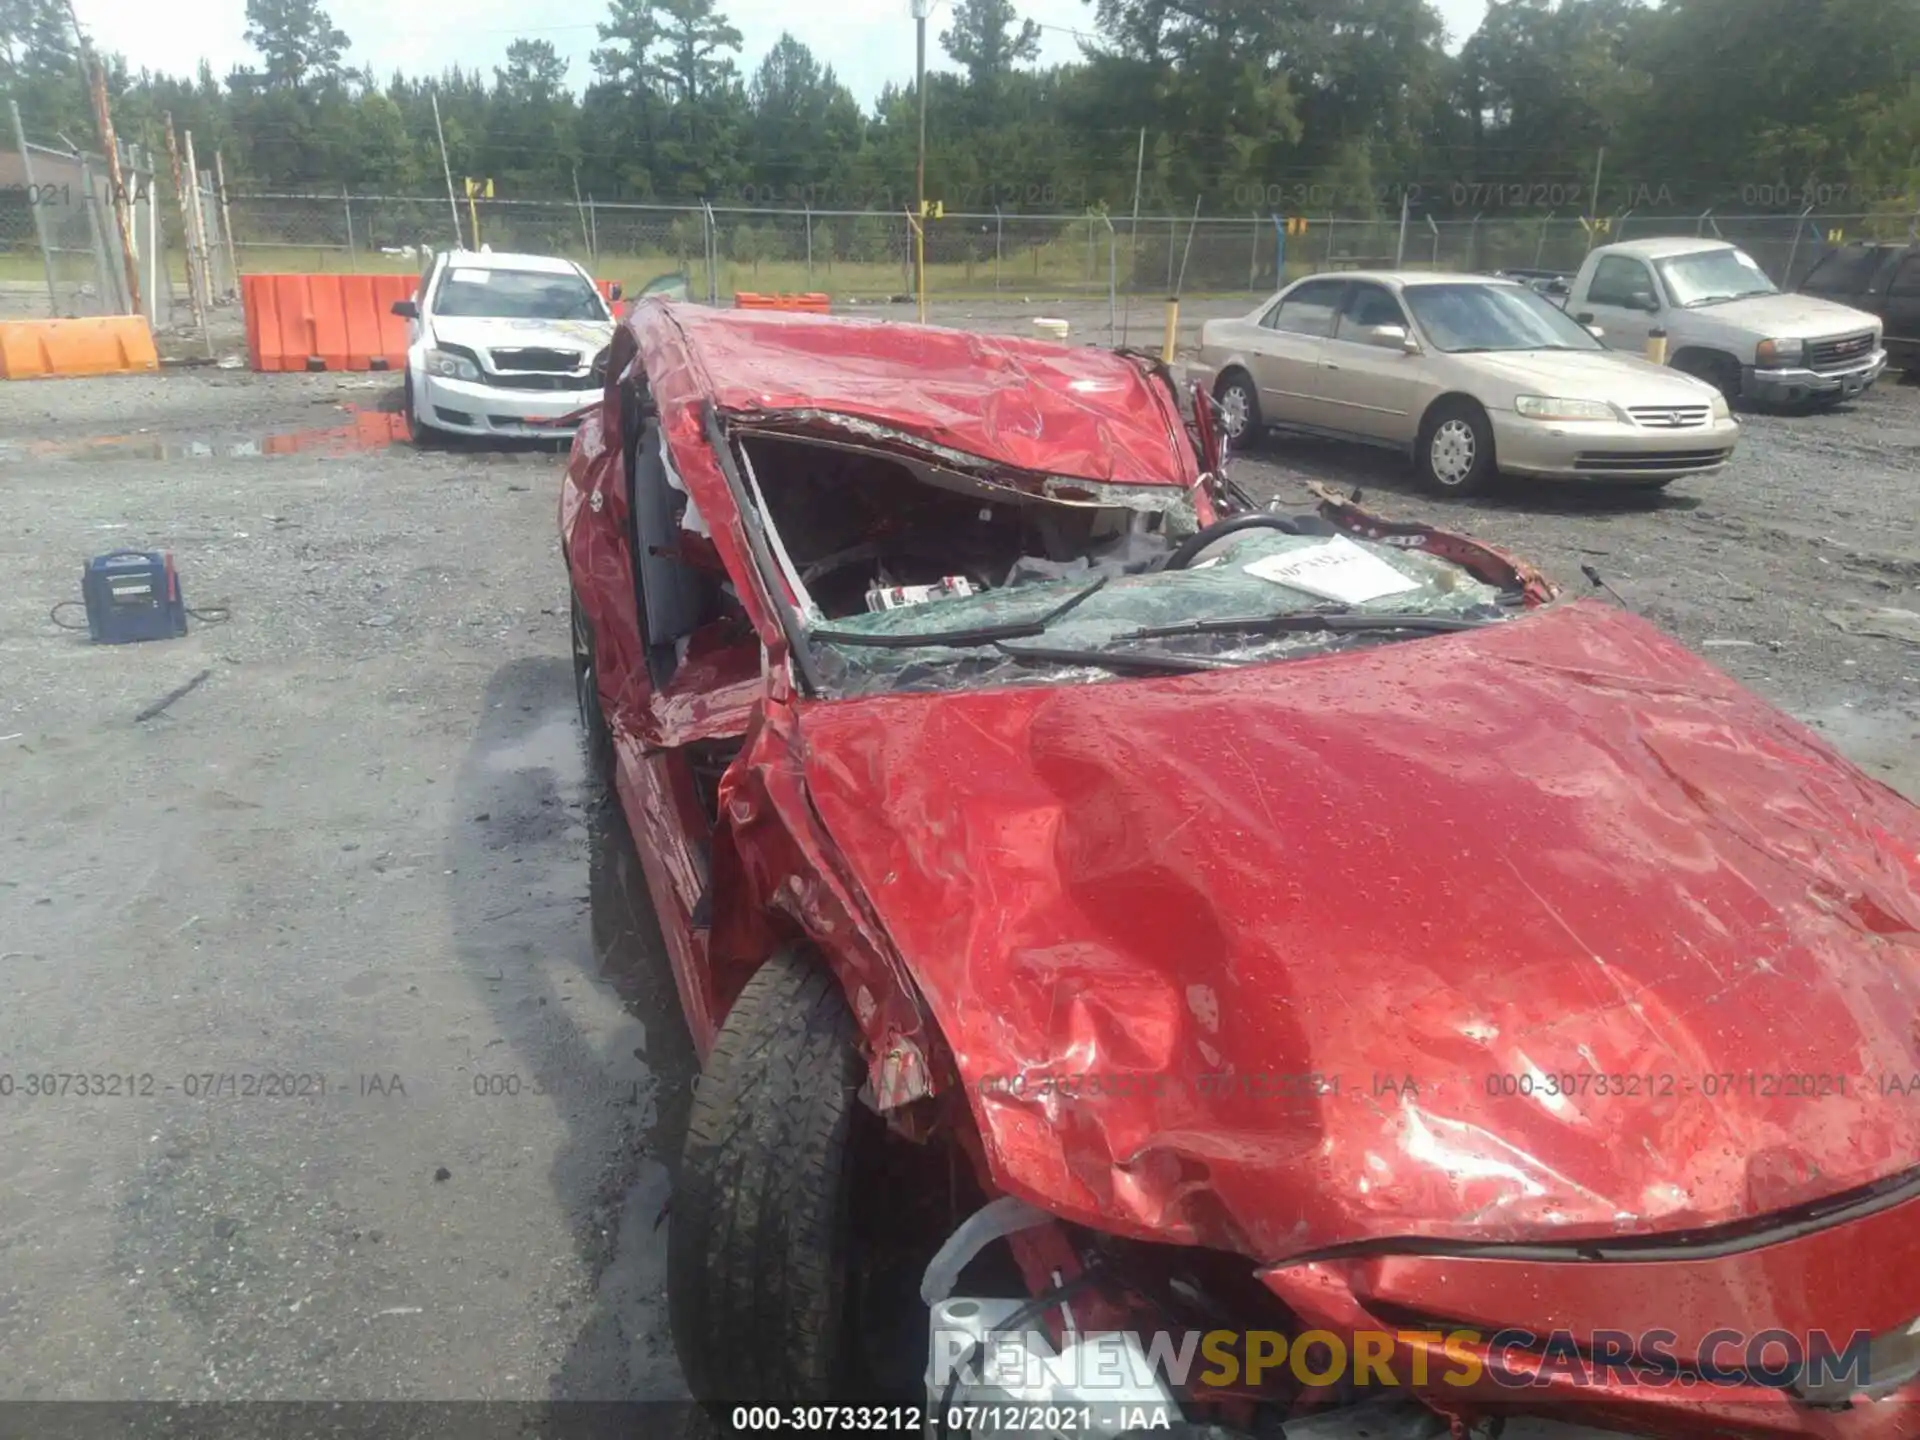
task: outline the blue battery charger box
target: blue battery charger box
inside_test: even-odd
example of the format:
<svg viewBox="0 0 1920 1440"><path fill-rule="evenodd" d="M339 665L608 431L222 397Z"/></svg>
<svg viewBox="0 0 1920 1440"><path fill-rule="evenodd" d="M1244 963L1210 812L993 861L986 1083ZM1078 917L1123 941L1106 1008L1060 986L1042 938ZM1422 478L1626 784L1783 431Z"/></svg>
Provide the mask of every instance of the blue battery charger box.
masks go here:
<svg viewBox="0 0 1920 1440"><path fill-rule="evenodd" d="M93 643L116 644L181 637L187 635L187 614L178 574L170 552L120 550L88 560L83 575L83 597Z"/></svg>

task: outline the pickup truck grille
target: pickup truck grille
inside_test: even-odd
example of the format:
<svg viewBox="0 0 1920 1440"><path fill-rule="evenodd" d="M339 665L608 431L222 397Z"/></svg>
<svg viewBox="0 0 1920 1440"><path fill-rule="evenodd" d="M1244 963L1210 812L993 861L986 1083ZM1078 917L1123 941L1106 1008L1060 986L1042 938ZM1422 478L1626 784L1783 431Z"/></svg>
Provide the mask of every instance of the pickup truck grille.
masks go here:
<svg viewBox="0 0 1920 1440"><path fill-rule="evenodd" d="M1583 451L1576 454L1575 469L1583 473L1628 475L1644 473L1705 470L1724 464L1732 452L1729 448L1667 451Z"/></svg>
<svg viewBox="0 0 1920 1440"><path fill-rule="evenodd" d="M1866 359L1874 348L1874 334L1870 331L1835 339L1808 342L1805 347L1805 363L1808 368L1820 371L1844 368Z"/></svg>
<svg viewBox="0 0 1920 1440"><path fill-rule="evenodd" d="M1642 427L1679 429L1701 427L1709 423L1711 412L1709 404L1694 405L1630 407L1629 413L1633 420Z"/></svg>

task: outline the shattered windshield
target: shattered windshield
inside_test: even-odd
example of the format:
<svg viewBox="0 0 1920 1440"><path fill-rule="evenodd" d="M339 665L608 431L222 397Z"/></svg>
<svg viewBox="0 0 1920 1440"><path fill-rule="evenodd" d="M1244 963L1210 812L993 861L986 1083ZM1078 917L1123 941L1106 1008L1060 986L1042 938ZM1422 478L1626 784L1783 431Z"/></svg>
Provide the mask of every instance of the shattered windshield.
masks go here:
<svg viewBox="0 0 1920 1440"><path fill-rule="evenodd" d="M1067 681L1100 681L1123 675L1187 672L1308 656L1503 621L1512 614L1496 588L1478 581L1460 567L1419 552L1328 534L1298 535L1256 528L1209 545L1193 567L1153 569L1120 561L1084 565L1067 574L1014 576L997 588L965 594L965 585L903 595L895 607L815 624L808 637L822 678L831 693L842 696Z"/></svg>

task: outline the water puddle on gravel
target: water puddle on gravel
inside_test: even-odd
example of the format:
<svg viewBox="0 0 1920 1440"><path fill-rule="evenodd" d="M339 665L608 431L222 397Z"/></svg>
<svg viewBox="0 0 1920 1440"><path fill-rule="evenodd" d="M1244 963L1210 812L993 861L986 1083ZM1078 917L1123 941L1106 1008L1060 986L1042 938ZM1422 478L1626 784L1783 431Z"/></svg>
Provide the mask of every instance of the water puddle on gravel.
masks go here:
<svg viewBox="0 0 1920 1440"><path fill-rule="evenodd" d="M412 435L405 415L349 406L350 416L344 423L217 439L190 439L151 437L139 434L96 437L80 440L0 442L0 461L45 460L90 462L97 461L217 459L243 459L303 454L342 455L381 449L408 442Z"/></svg>

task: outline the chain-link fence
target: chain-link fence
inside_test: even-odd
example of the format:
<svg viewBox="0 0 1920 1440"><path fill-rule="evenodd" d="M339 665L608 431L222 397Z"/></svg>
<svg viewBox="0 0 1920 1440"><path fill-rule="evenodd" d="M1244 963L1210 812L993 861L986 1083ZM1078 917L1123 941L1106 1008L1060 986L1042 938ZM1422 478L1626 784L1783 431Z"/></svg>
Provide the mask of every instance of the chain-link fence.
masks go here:
<svg viewBox="0 0 1920 1440"><path fill-rule="evenodd" d="M1912 217L1884 215L1689 215L1624 215L1593 222L1577 214L1438 220L1426 215L1220 218L952 213L924 222L928 296L1050 298L1268 293L1286 280L1317 270L1401 267L1444 270L1575 269L1593 244L1654 235L1703 235L1740 244L1788 289L1833 245L1854 239L1903 239L1915 229ZM906 297L914 290L914 222L904 213L613 203L350 195L254 194L230 199L234 244L242 271L416 271L428 252L453 243L566 255L635 290L660 274L685 273L696 296L723 300L736 291L823 291L854 301Z"/></svg>
<svg viewBox="0 0 1920 1440"><path fill-rule="evenodd" d="M238 302L237 258L227 239L216 171L201 169L194 184L183 171L176 187L170 163L139 146L122 144L119 153L120 191L116 196L111 168L101 155L38 143L16 132L0 151L0 314L64 317L138 313L146 316L157 331L206 334L212 311Z"/></svg>
<svg viewBox="0 0 1920 1440"><path fill-rule="evenodd" d="M38 289L47 308L60 317L124 313L129 307L125 266L104 163L97 157L28 143L25 148L0 153L0 280L30 295Z"/></svg>
<svg viewBox="0 0 1920 1440"><path fill-rule="evenodd" d="M433 250L455 244L567 255L634 294L655 278L682 273L695 297L726 304L737 291L825 291L842 303L909 299L915 292L915 222L903 212L653 205L625 203L306 193L221 194L211 175L201 175L198 216L184 213L165 163L132 149L125 156L141 287L158 327L188 323L237 293L237 273L417 273ZM1284 217L1045 215L947 212L922 224L929 302L1082 300L1259 295L1312 271L1370 268L1575 270L1595 243L1660 235L1716 236L1745 247L1783 288L1792 288L1836 243L1912 238L1917 217L1905 214L1617 215L1595 222L1576 213L1439 219L1421 212ZM103 165L95 158L30 144L31 182L17 156L0 150L0 283L45 285L55 314L96 313L125 307L116 228Z"/></svg>

